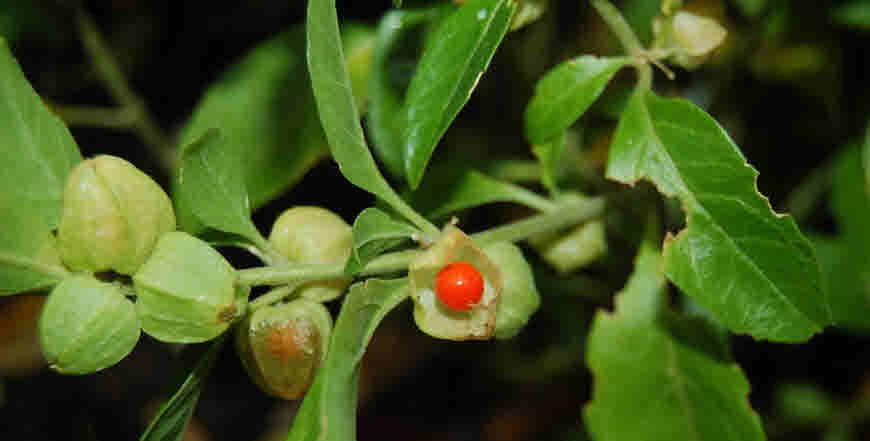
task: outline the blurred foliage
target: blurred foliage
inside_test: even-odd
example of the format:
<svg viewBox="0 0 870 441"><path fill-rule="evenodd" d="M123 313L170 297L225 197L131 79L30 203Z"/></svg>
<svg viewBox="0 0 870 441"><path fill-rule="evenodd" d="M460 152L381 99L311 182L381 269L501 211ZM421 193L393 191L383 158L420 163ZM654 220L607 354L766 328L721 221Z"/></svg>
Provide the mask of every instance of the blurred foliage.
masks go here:
<svg viewBox="0 0 870 441"><path fill-rule="evenodd" d="M531 257L543 305L523 334L509 342L458 344L425 339L413 326L404 307L389 315L376 333L362 367L359 439L586 440L587 436L578 423L592 383L582 361L594 311L612 308L612 297L625 283L643 230L641 212L651 204L646 184L633 191L601 178L615 121L625 104L634 76L628 72L617 74L595 105L570 129L554 177L559 189L608 194L611 203L605 220L608 254L568 275L559 274L537 258ZM757 185L779 211L792 210L802 230L818 239L816 251L832 291L867 293L866 250L860 253L862 221L870 209L861 179L861 155L847 142L863 136L870 113L870 33L870 1L686 0L683 5L695 14L715 17L729 30L727 39L708 64L693 73L678 69L673 82L658 74L655 85L661 96L683 96L714 115L761 174ZM210 86L227 80L256 48L303 20L305 2L263 1L243 2L92 0L84 2L159 126L176 138ZM157 407L153 405L172 392L164 381L190 365L175 349L144 338L131 358L99 375L63 380L45 371L34 332L42 297L28 295L0 300L0 439L136 439ZM870 363L864 303L842 313L841 329L830 329L806 345L784 346L734 337L730 347L753 387L749 399L771 440L859 440L868 438L867 379ZM442 141L433 161L458 158L481 169L502 167L493 158L515 161L500 170L527 186L519 172L538 169L522 131L523 112L541 75L560 63L583 54L618 55L618 44L586 1L550 0L542 16L508 35L472 97ZM52 0L0 0L0 35L8 40L35 90L52 105L106 107L113 105L80 46L70 11ZM222 350L186 439L282 439L297 406L265 397L248 381L234 352ZM311 169L289 192L264 191L254 218L261 231L286 205L318 202L350 218L370 202L370 197L341 181L333 162L323 162ZM124 155L168 183L170 175L128 130L108 130L79 122L71 130L86 156L99 152ZM652 39L652 21L661 7L657 0L628 0L616 2L643 41ZM527 214L525 210L504 203L460 215L463 226L484 227ZM375 27L392 2L338 2L341 17ZM288 127L308 126L312 109L293 109L307 117L263 126L257 139L283 140ZM667 200L659 209L669 230L676 231L684 221L678 204ZM278 95L284 108L297 97L311 106L307 88L292 83ZM402 1L407 9L443 4L433 0ZM237 109L231 123L244 126L245 109ZM286 76L301 84L308 79L299 72ZM250 264L249 256L237 252L235 261Z"/></svg>

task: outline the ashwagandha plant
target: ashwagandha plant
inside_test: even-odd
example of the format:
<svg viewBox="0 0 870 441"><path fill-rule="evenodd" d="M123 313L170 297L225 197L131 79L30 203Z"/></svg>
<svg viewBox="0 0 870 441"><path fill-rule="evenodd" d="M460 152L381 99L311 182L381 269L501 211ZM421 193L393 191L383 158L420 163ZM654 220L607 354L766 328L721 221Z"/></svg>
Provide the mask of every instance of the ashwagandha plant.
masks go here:
<svg viewBox="0 0 870 441"><path fill-rule="evenodd" d="M33 91L4 40L0 40L0 212L0 296L39 291L48 294L39 322L39 341L50 367L61 374L89 374L111 367L133 351L142 333L165 343L211 343L205 354L141 436L142 440L180 440L220 348L230 339L252 381L270 396L303 400L286 440L356 440L357 391L362 357L380 321L405 301L412 302L414 324L432 338L460 341L515 338L532 321L548 294L539 291L528 253L560 274L573 273L607 253L607 213L629 211L640 226L633 269L611 308L597 312L586 340L585 360L594 378L592 399L581 412L587 433L597 441L686 440L766 440L761 420L748 402L749 382L728 351L728 333L779 343L802 343L836 323L859 328L870 319L867 299L853 289L831 290L816 254L840 252L840 243L808 240L790 216L776 213L756 187L757 174L721 125L692 101L664 96L653 88L656 68L669 77L702 66L729 35L721 23L683 7L679 0L657 2L648 24L652 38L640 39L619 10L607 0L588 2L622 46L623 56L576 55L540 76L522 118L525 137L536 159L537 192L498 172L498 160L485 164L461 157L434 156L436 148L477 87L505 37L540 18L547 1L469 0L410 7L397 2L374 29L357 24L340 27L334 0L309 0L304 28L293 28L260 45L204 98L173 144L145 119L134 127L172 173L171 195L129 161L108 154L84 159L66 126ZM348 182L374 196L378 203L361 211L351 224L326 208L299 205L285 209L266 236L251 221L251 212L285 192L315 163L329 153ZM568 157L577 124L619 74L632 84L611 110L618 121L610 138L604 175L617 190L571 184ZM86 45L119 102L144 115L144 106L129 89L87 14L75 12ZM472 232L452 215L498 201L524 206L535 213ZM318 118L278 121L257 117L275 99L315 108ZM217 248L238 247L257 257L262 265L239 270ZM857 148L838 170L837 179L864 182ZM662 217L675 200L685 215L684 227L670 229ZM839 191L841 205L867 204L866 196ZM639 181L649 181L659 193L647 192L626 201ZM294 84L282 84L289 65L304 65ZM844 230L859 236L866 226L849 224ZM404 83L395 66L406 67L413 66ZM341 302L335 318L323 304ZM277 140L273 134L275 125L287 134ZM286 48L300 48L293 59Z"/></svg>

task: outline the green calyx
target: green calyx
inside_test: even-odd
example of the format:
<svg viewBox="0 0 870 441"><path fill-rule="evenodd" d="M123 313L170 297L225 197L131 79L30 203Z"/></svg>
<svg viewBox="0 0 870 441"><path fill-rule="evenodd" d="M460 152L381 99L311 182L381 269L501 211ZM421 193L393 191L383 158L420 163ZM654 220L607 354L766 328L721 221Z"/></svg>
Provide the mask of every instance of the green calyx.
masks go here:
<svg viewBox="0 0 870 441"><path fill-rule="evenodd" d="M130 275L148 258L160 234L176 229L175 217L171 202L165 192L151 178L123 159L107 155L102 155L79 163L69 174L63 197L63 209L58 231L58 245L63 262L71 269L90 272L113 270L119 273Z"/></svg>
<svg viewBox="0 0 870 441"><path fill-rule="evenodd" d="M536 287L532 271L520 249L514 244L507 242L500 242L483 247L486 254L500 270L503 287L497 308L496 317L495 338L500 339L512 338L520 332L539 307L541 299Z"/></svg>
<svg viewBox="0 0 870 441"><path fill-rule="evenodd" d="M414 319L419 328L425 333L437 338L452 340L481 340L490 338L495 334L497 306L503 289L503 278L499 267L464 233L450 224L435 243L409 265L409 275L410 295L414 303ZM468 262L478 270L484 279L484 290L480 302L467 310L452 310L443 305L437 298L435 292L435 281L438 274L447 264L460 261Z"/></svg>
<svg viewBox="0 0 870 441"><path fill-rule="evenodd" d="M151 256L133 277L137 298L136 307L144 331L156 339L167 342L192 343L207 341L221 334L240 314L238 300L247 297L248 288L236 287L236 271L216 250L203 241L183 232L169 232L161 236Z"/></svg>
<svg viewBox="0 0 870 441"><path fill-rule="evenodd" d="M307 264L344 264L349 258L352 245L352 228L340 217L327 209L311 206L297 206L286 210L275 222L269 237L270 244L289 262ZM302 297L321 302L331 300L343 295L352 278L339 278L337 279L313 282L302 285L296 292Z"/></svg>
<svg viewBox="0 0 870 441"><path fill-rule="evenodd" d="M89 276L77 275L64 280L55 287L47 299L39 320L39 338L43 353L53 370L65 374L89 374L114 365L132 351L140 335L140 325L134 305L115 284L102 282Z"/></svg>
<svg viewBox="0 0 870 441"><path fill-rule="evenodd" d="M245 318L236 329L235 340L237 351L249 376L262 390L270 395L289 400L299 399L303 396L313 381L317 371L326 354L332 326L332 320L326 308L320 303L301 298L287 303L273 305L256 310Z"/></svg>

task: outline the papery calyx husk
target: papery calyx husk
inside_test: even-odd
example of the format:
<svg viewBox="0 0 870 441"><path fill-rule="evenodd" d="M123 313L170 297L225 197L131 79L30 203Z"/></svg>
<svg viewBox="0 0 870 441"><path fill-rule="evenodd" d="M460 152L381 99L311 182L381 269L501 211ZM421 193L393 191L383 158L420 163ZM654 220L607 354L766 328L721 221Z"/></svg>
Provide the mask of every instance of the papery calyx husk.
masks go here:
<svg viewBox="0 0 870 441"><path fill-rule="evenodd" d="M495 334L495 338L500 339L512 338L520 332L540 306L541 299L536 287L532 271L521 250L514 244L507 242L499 242L484 247L484 251L487 255L499 269L502 276L503 287L497 308Z"/></svg>
<svg viewBox="0 0 870 441"><path fill-rule="evenodd" d="M502 275L499 268L473 241L470 237L454 226L448 225L434 244L409 264L409 275L410 295L414 303L414 319L419 328L425 333L437 338L460 341L465 340L481 340L490 338L495 334L497 308L503 285ZM480 302L466 311L449 309L438 300L435 291L435 281L438 274L446 265L460 261L470 263L480 272L484 280L484 290Z"/></svg>
<svg viewBox="0 0 870 441"><path fill-rule="evenodd" d="M176 220L170 199L159 185L129 162L115 156L102 155L80 162L69 174L63 196L63 209L58 231L58 246L63 262L71 269L90 272L113 270L126 275L132 275L148 257L161 234L176 229Z"/></svg>
<svg viewBox="0 0 870 441"><path fill-rule="evenodd" d="M670 54L667 58L673 63L688 69L694 69L703 64L711 53L724 42L727 35L727 30L715 20L710 18L696 15L686 11L679 11L672 15L657 17L654 22L653 28L655 36L653 47L658 50L663 50Z"/></svg>
<svg viewBox="0 0 870 441"><path fill-rule="evenodd" d="M606 231L604 221L596 219L588 221L573 228L566 233L557 233L531 237L528 242L540 255L546 262L550 264L563 274L572 272L589 264L599 259L607 253Z"/></svg>
<svg viewBox="0 0 870 441"><path fill-rule="evenodd" d="M269 236L269 241L281 255L293 263L312 264L345 264L350 256L352 244L352 227L339 216L324 208L313 206L297 206L288 209L277 218ZM298 287L299 296L321 302L335 299L343 294L352 280L351 278L342 277L337 279L311 282Z"/></svg>
<svg viewBox="0 0 870 441"><path fill-rule="evenodd" d="M39 319L39 339L44 356L53 370L65 374L89 374L114 365L132 351L140 335L140 324L133 304L124 294L118 285L107 283L85 275L77 275L63 280L52 290L45 303Z"/></svg>
<svg viewBox="0 0 870 441"><path fill-rule="evenodd" d="M326 355L332 324L330 314L322 304L302 298L286 303L281 303L257 309L246 317L237 327L235 339L237 351L249 376L262 390L270 395L289 400L299 399L303 396L312 383L318 369Z"/></svg>
<svg viewBox="0 0 870 441"><path fill-rule="evenodd" d="M207 243L184 232L170 232L161 236L151 256L133 277L137 298L136 307L144 331L156 339L167 342L192 343L207 341L221 334L240 314L237 299L247 297L247 288L236 287L236 272L223 256Z"/></svg>

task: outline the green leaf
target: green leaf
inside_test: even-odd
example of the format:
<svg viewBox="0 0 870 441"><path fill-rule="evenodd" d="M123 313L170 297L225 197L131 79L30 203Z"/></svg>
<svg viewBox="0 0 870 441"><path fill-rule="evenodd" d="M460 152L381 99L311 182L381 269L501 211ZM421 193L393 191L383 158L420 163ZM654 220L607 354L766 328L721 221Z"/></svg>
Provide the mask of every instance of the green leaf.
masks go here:
<svg viewBox="0 0 870 441"><path fill-rule="evenodd" d="M372 207L364 210L358 215L353 224L353 249L345 269L346 275L355 275L361 271L367 263L385 251L420 233L416 228L404 222L395 220L383 211Z"/></svg>
<svg viewBox="0 0 870 441"><path fill-rule="evenodd" d="M658 249L645 242L637 258L635 269L626 286L616 299L615 313L598 312L590 332L586 357L594 378L592 402L584 409L584 419L592 439L603 441L670 441L674 440L747 441L765 440L759 418L748 405L749 383L735 363L711 357L708 351L674 338L657 324L658 315L666 305L666 282Z"/></svg>
<svg viewBox="0 0 870 441"><path fill-rule="evenodd" d="M458 211L494 202L514 202L534 208L540 211L545 211L555 207L552 202L531 191L519 186L492 178L484 174L455 162L443 162L433 168L421 185L411 196L413 203L430 218L437 219Z"/></svg>
<svg viewBox="0 0 870 441"><path fill-rule="evenodd" d="M251 210L242 170L238 166L245 158L238 150L230 146L230 142L216 130L209 130L197 141L184 150L177 176L177 213L179 221L184 230L192 234L198 234L205 231L204 227L241 236L258 245L266 242L254 225L250 218Z"/></svg>
<svg viewBox="0 0 870 441"><path fill-rule="evenodd" d="M687 101L660 98L640 87L631 98L614 136L607 171L608 178L631 184L645 177L653 182L663 194L679 198L687 214L687 229L666 240L664 251L667 275L681 290L691 296L733 332L750 334L756 338L787 342L804 341L832 321L829 305L821 286L819 270L811 244L800 232L792 218L774 213L766 199L758 193L756 186L757 172L748 165L737 147L719 125L704 112Z"/></svg>
<svg viewBox="0 0 870 441"><path fill-rule="evenodd" d="M206 353L202 356L197 364L177 391L160 409L157 414L141 437L139 441L178 441L182 439L196 405L204 383L214 364L216 357L223 345L227 332L213 341Z"/></svg>
<svg viewBox="0 0 870 441"><path fill-rule="evenodd" d="M525 112L525 134L531 144L546 144L561 134L586 112L586 111L601 94L616 72L629 63L630 59L626 57L610 57L582 56L562 63L544 75L535 88L535 93Z"/></svg>
<svg viewBox="0 0 870 441"><path fill-rule="evenodd" d="M661 0L626 0L620 4L620 8L627 21L636 34L643 46L647 46L653 39L653 21L660 13L660 8Z"/></svg>
<svg viewBox="0 0 870 441"><path fill-rule="evenodd" d="M764 10L766 6L767 0L734 0L734 2L745 16L749 18L758 18Z"/></svg>
<svg viewBox="0 0 870 441"><path fill-rule="evenodd" d="M869 280L867 276L870 265L865 255L856 255L851 243L843 238L831 238L822 236L812 237L826 289L829 295L834 322L838 327L862 331L870 331L870 304L867 299L870 295L867 288Z"/></svg>
<svg viewBox="0 0 870 441"><path fill-rule="evenodd" d="M444 21L429 41L408 90L406 102L407 114L407 124L404 131L405 147L405 174L412 188L418 188L427 164L438 142L460 110L468 100L508 29L517 3L513 0L471 0Z"/></svg>
<svg viewBox="0 0 870 441"><path fill-rule="evenodd" d="M57 256L54 237L49 233L58 226L61 213L62 196L69 171L81 158L77 145L63 122L48 110L26 79L4 39L0 37L0 131L3 135L3 145L0 149L0 161L3 165L0 181L3 190L0 195L0 210L3 214L0 236L0 278L3 282L0 295L4 295L52 286L67 274Z"/></svg>
<svg viewBox="0 0 870 441"><path fill-rule="evenodd" d="M369 279L351 286L333 330L326 359L320 369L295 418L286 441L351 441L356 439L357 396L360 364L363 354L376 328L385 316L408 296L408 282L405 278L392 280Z"/></svg>
<svg viewBox="0 0 870 441"><path fill-rule="evenodd" d="M867 300L868 296L868 270L870 270L870 232L866 229L870 218L870 196L867 188L861 147L856 143L852 143L844 148L835 161L832 179L831 206L838 229L842 234L838 237L812 237L831 306L834 322L840 327L861 330L870 330L870 304Z"/></svg>
<svg viewBox="0 0 870 441"><path fill-rule="evenodd" d="M370 104L366 122L372 141L373 149L389 173L396 178L404 178L404 144L402 133L405 125L404 96L408 86L403 74L406 67L416 65L418 54L422 49L419 36L414 33L425 24L443 13L445 7L421 10L395 10L388 13L379 22L369 87L370 93Z"/></svg>
<svg viewBox="0 0 870 441"><path fill-rule="evenodd" d="M556 177L559 167L561 154L565 144L565 134L564 130L559 136L546 143L533 146L532 151L539 161L541 169L541 182L549 192L551 196L556 196L558 192Z"/></svg>
<svg viewBox="0 0 870 441"><path fill-rule="evenodd" d="M862 30L870 30L870 1L866 0L853 0L837 6L832 12L832 17L835 22L846 26Z"/></svg>
<svg viewBox="0 0 870 441"><path fill-rule="evenodd" d="M304 63L305 36L303 27L297 27L280 34L256 47L246 56L227 70L207 91L195 109L191 119L180 132L180 146L184 147L196 141L209 130L219 128L228 139L227 147L244 159L234 166L240 168L250 195L252 209L256 209L285 191L301 179L307 171L328 154L327 144L316 113L307 70Z"/></svg>
<svg viewBox="0 0 870 441"><path fill-rule="evenodd" d="M428 234L437 234L437 230L403 201L387 182L379 171L365 141L357 110L352 93L342 51L334 0L309 0L306 25L308 65L319 115L328 140L331 152L345 178L353 184L379 197Z"/></svg>
<svg viewBox="0 0 870 441"><path fill-rule="evenodd" d="M870 212L870 197L863 160L861 147L856 143L851 143L844 148L835 161L832 181L831 208L839 230L852 251L857 257L870 259Z"/></svg>

